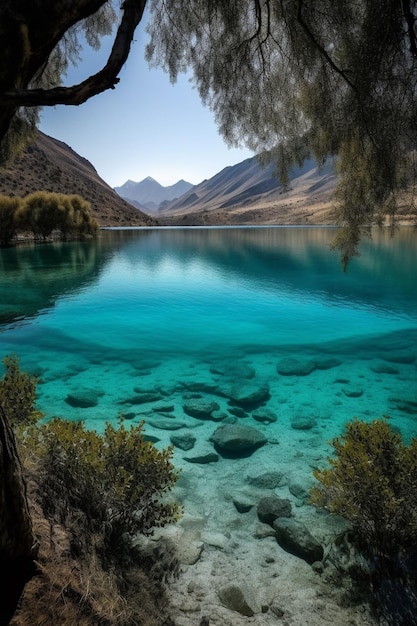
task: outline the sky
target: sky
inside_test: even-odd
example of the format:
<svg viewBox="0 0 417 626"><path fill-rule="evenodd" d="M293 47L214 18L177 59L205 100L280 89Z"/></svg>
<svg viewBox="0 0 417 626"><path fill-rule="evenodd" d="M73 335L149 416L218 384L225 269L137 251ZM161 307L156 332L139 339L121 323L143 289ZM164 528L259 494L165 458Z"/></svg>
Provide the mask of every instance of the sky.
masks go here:
<svg viewBox="0 0 417 626"><path fill-rule="evenodd" d="M150 69L144 58L144 50L147 37L143 21L138 27L128 60L119 75L120 81L114 90L109 90L78 106L63 105L43 108L39 129L44 133L66 143L81 156L89 160L102 178L112 187L120 186L128 180L138 182L150 176L164 186L171 185L182 179L195 185L215 175L227 166L236 164L253 155L248 149L230 149L218 133L212 112L202 104L198 94L186 76L181 75L177 83L172 85L167 74L160 70ZM64 81L67 85L79 82L100 69L107 59L111 38L106 38L98 54L87 46L77 67L70 69Z"/></svg>

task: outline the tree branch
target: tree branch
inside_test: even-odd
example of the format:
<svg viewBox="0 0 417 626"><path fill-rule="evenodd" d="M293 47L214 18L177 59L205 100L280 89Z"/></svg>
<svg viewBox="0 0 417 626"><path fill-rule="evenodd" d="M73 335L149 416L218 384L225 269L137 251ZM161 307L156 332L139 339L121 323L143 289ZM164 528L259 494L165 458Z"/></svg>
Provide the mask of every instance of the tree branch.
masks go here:
<svg viewBox="0 0 417 626"><path fill-rule="evenodd" d="M0 100L2 107L20 107L51 106L59 104L68 105L79 105L96 95L108 89L113 89L119 81L118 75L128 57L135 30L142 18L147 0L126 0L122 6L123 16L115 38L113 46L106 65L97 73L79 84L68 87L58 87L50 89L9 89L0 93Z"/></svg>

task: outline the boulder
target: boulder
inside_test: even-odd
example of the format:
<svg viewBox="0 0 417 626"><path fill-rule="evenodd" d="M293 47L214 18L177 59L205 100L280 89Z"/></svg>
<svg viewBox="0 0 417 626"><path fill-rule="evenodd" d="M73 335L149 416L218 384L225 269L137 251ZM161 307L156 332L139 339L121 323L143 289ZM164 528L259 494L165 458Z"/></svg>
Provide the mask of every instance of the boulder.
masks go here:
<svg viewBox="0 0 417 626"><path fill-rule="evenodd" d="M282 517L287 518L291 517L292 511L291 502L287 499L280 498L275 495L263 497L259 502L257 508L257 514L260 521L267 524L272 525L275 520Z"/></svg>
<svg viewBox="0 0 417 626"><path fill-rule="evenodd" d="M195 448L187 453L188 454L183 456L184 460L190 463L205 464L216 462L219 460L219 456L212 448L207 445L202 445Z"/></svg>
<svg viewBox="0 0 417 626"><path fill-rule="evenodd" d="M176 433L171 435L170 438L171 443L176 447L185 451L191 450L194 446L196 441L196 437L190 432L186 432L182 433Z"/></svg>
<svg viewBox="0 0 417 626"><path fill-rule="evenodd" d="M218 596L222 604L227 608L248 617L252 617L255 613L254 608L251 607L241 587L236 584L230 584L221 588L218 592Z"/></svg>
<svg viewBox="0 0 417 626"><path fill-rule="evenodd" d="M270 399L269 385L267 384L243 383L245 384L236 385L232 386L229 391L229 398L230 404L240 406L246 410L257 407L266 402Z"/></svg>
<svg viewBox="0 0 417 626"><path fill-rule="evenodd" d="M75 408L89 408L97 406L98 402L98 398L105 393L92 389L81 389L77 391L69 394L64 398L66 403Z"/></svg>
<svg viewBox="0 0 417 626"><path fill-rule="evenodd" d="M220 408L219 404L215 401L212 401L202 398L200 399L194 399L190 400L183 405L183 409L186 414L197 419L208 420L212 419L213 412L218 411Z"/></svg>
<svg viewBox="0 0 417 626"><path fill-rule="evenodd" d="M277 417L275 413L271 410L267 408L259 408L252 413L252 418L261 423L268 424L273 423L277 421Z"/></svg>
<svg viewBox="0 0 417 626"><path fill-rule="evenodd" d="M362 389L358 387L350 386L342 389L343 393L348 397L353 398L361 397L364 393L363 389Z"/></svg>
<svg viewBox="0 0 417 626"><path fill-rule="evenodd" d="M284 473L280 471L273 470L269 470L253 468L245 477L245 481L252 486L262 489L273 489L283 484L284 480Z"/></svg>
<svg viewBox="0 0 417 626"><path fill-rule="evenodd" d="M277 371L279 375L286 376L305 376L311 374L316 368L315 362L310 360L302 361L292 357L287 357L282 359L281 359L277 365Z"/></svg>
<svg viewBox="0 0 417 626"><path fill-rule="evenodd" d="M322 546L311 534L306 526L300 521L293 519L276 518L272 525L275 531L276 540L281 547L288 552L304 560L310 564L323 559L324 552Z"/></svg>
<svg viewBox="0 0 417 626"><path fill-rule="evenodd" d="M249 426L237 424L223 424L216 429L210 438L213 443L216 450L222 456L226 458L241 458L249 456L259 448L265 444L267 440L263 433L255 428Z"/></svg>

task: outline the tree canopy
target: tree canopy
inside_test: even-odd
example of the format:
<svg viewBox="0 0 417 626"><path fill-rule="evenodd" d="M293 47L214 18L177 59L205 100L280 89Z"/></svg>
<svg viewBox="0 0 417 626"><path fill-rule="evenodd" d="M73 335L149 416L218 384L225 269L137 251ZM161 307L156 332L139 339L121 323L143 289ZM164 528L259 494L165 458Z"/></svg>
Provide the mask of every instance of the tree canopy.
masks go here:
<svg viewBox="0 0 417 626"><path fill-rule="evenodd" d="M320 164L329 156L334 157L340 181L336 198L339 208L339 222L347 226L338 243L347 257L353 254L362 231L388 213L394 219L398 192L413 185L415 179L417 47L417 5L413 0L213 0L123 0L74 0L70 6L63 0L7 0L0 9L0 33L3 50L0 63L0 142L23 107L30 111L35 107L59 104L78 104L118 83L117 75L127 58L136 27L142 18L145 5L149 6L147 58L151 65L165 68L174 82L180 72L189 71L204 103L212 109L220 132L230 145L246 145L266 160L276 160L283 182L292 163L299 163L313 153ZM77 37L83 33L91 45L99 45L100 37L109 32L115 22L119 23L110 57L101 71L72 87L60 87L60 80L68 62L76 60L81 53Z"/></svg>

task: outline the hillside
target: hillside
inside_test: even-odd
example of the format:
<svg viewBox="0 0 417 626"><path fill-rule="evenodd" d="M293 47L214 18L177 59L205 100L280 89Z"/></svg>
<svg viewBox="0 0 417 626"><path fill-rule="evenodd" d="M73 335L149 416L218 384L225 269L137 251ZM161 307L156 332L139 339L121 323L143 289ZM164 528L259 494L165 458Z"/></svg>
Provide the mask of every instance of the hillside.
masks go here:
<svg viewBox="0 0 417 626"><path fill-rule="evenodd" d="M335 222L332 216L332 197L336 180L330 161L319 169L313 160L308 160L300 167L295 167L290 171L289 184L285 188L275 174L275 163L263 167L257 158L253 157L233 166L227 167L213 177L193 187L179 199L162 206L158 213L158 221L162 224L205 225L226 224L330 224Z"/></svg>
<svg viewBox="0 0 417 626"><path fill-rule="evenodd" d="M0 195L12 195L25 196L34 191L42 190L70 194L76 193L91 203L92 212L100 226L151 226L157 223L153 218L142 212L121 198L106 182L102 180L93 166L89 161L79 155L64 143L39 132L35 141L21 154L15 157L11 163L5 168L0 168Z"/></svg>

